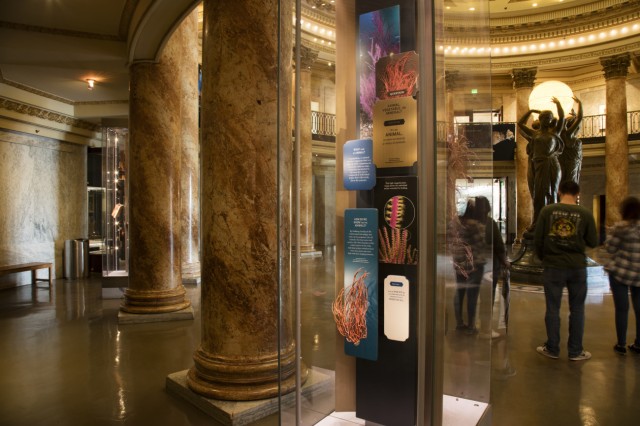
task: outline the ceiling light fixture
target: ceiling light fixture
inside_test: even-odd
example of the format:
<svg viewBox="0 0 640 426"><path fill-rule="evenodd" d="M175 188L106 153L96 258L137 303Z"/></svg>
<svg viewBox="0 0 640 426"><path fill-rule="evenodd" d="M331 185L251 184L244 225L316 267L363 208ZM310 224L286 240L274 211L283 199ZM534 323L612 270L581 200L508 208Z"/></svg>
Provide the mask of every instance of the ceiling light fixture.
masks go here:
<svg viewBox="0 0 640 426"><path fill-rule="evenodd" d="M93 79L87 79L87 80L88 90L93 90L95 82L95 80Z"/></svg>

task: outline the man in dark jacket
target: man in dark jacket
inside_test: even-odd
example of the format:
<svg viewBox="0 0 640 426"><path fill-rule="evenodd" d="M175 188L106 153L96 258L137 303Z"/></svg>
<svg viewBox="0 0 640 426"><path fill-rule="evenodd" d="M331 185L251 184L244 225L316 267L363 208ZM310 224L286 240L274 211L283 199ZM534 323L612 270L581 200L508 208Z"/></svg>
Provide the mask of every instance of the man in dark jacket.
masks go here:
<svg viewBox="0 0 640 426"><path fill-rule="evenodd" d="M545 323L547 334L547 342L537 348L538 353L554 359L559 357L560 323L559 314L563 289L566 285L568 291L570 307L568 349L569 360L577 361L590 359L591 354L583 349L582 343L584 330L584 315L587 290L587 258L585 254L586 247L596 247L598 240L593 215L585 208L577 204L580 187L576 182L567 181L562 183L559 188L560 203L545 206L540 212L535 228L534 241L537 254L544 266L543 277L546 305Z"/></svg>

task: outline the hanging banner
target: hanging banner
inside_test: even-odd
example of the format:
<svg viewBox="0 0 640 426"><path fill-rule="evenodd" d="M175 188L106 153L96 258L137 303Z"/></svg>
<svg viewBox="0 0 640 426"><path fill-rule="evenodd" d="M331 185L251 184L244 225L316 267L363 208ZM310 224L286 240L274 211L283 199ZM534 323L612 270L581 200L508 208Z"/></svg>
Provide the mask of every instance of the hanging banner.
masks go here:
<svg viewBox="0 0 640 426"><path fill-rule="evenodd" d="M343 148L343 182L345 190L371 190L375 185L376 180L375 167L373 164L373 143L371 139L360 139L358 140L351 140L346 142Z"/></svg>
<svg viewBox="0 0 640 426"><path fill-rule="evenodd" d="M378 224L378 210L371 208L364 209L345 209L344 232L345 249L344 256L344 289L343 296L336 301L343 310L342 315L336 313L334 304L334 315L339 331L345 338L345 354L371 360L376 360L378 356L378 242L377 234Z"/></svg>

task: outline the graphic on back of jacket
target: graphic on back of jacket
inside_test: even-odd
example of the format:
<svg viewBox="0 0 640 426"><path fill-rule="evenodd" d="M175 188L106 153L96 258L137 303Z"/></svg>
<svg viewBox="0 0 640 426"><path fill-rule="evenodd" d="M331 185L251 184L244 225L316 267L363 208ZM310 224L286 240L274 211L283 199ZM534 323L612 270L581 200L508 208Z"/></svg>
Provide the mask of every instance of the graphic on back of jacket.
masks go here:
<svg viewBox="0 0 640 426"><path fill-rule="evenodd" d="M550 238L559 246L564 246L573 245L576 241L577 232L580 227L580 223L582 219L580 213L560 210L552 212L550 219L550 228L548 236Z"/></svg>

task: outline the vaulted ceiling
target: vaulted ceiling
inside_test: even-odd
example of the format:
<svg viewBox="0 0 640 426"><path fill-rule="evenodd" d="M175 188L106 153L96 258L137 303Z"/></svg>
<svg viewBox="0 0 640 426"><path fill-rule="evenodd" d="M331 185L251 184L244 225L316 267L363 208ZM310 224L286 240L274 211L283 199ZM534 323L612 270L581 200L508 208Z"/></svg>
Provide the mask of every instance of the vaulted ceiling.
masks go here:
<svg viewBox="0 0 640 426"><path fill-rule="evenodd" d="M175 16L189 12L199 2L190 0L0 0L0 82L8 86L25 90L76 106L125 105L128 99L128 65L134 60L152 60L163 36L177 24ZM598 56L624 51L632 53L634 64L633 72L637 72L640 47L640 0L489 0L445 0L445 40L442 46L451 64L463 66L474 61L472 48L478 43L492 46L492 73L505 75L515 66L530 66L539 64L550 73L589 72L597 68ZM304 43L319 50L319 60L325 69L331 71L335 44L335 22L331 0L302 0L304 17L303 34ZM487 3L490 14L490 27L478 28L473 15L487 11ZM93 120L106 113L104 108L85 108L81 118ZM87 91L87 79L96 79L96 89ZM141 34L146 34L149 39L143 39Z"/></svg>

